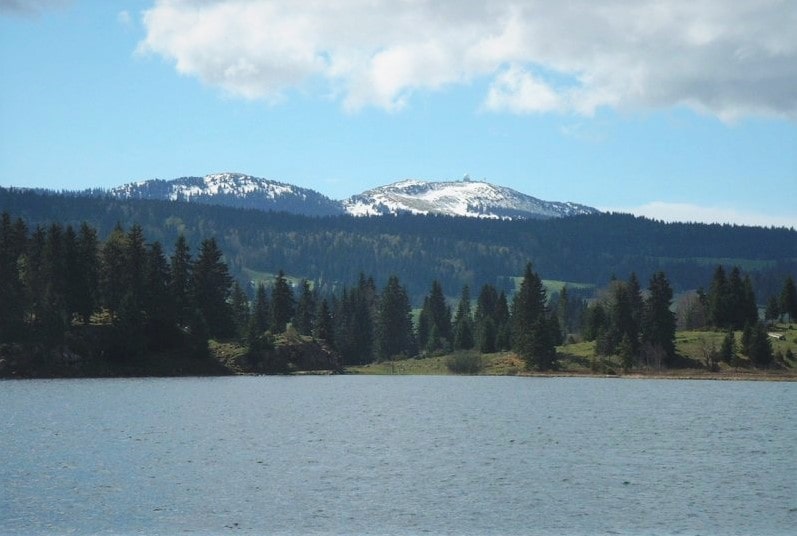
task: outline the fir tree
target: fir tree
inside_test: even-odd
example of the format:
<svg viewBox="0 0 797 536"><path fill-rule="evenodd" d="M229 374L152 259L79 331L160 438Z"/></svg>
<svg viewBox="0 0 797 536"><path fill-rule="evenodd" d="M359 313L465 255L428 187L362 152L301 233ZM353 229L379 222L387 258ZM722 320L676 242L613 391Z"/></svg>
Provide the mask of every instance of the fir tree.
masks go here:
<svg viewBox="0 0 797 536"><path fill-rule="evenodd" d="M234 280L230 302L235 328L235 334L238 339L245 339L247 335L249 325L250 307L248 297L238 282Z"/></svg>
<svg viewBox="0 0 797 536"><path fill-rule="evenodd" d="M199 253L193 271L192 287L194 292L195 304L206 324L209 337L216 338L229 338L235 336L235 327L232 311L228 301L231 292L232 282L227 266L222 259L222 254L213 238L202 240Z"/></svg>
<svg viewBox="0 0 797 536"><path fill-rule="evenodd" d="M523 358L528 368L535 368L539 370L548 370L553 366L555 359L555 345L550 336L550 329L547 319L545 290L538 275L532 271L530 262L526 267L522 283L513 303L512 314L513 349Z"/></svg>
<svg viewBox="0 0 797 536"><path fill-rule="evenodd" d="M256 288L255 296L250 317L248 336L250 343L265 333L269 328L270 310L271 310L265 285L261 281Z"/></svg>
<svg viewBox="0 0 797 536"><path fill-rule="evenodd" d="M753 329L748 348L748 356L753 364L757 367L761 368L765 368L771 365L773 361L773 350L772 345L766 330L766 326L761 322L757 322Z"/></svg>
<svg viewBox="0 0 797 536"><path fill-rule="evenodd" d="M190 325L190 319L195 317L194 312L194 304L192 284L193 276L193 263L188 245L185 236L180 234L176 242L174 252L171 258L171 277L170 292L177 321L180 326Z"/></svg>
<svg viewBox="0 0 797 536"><path fill-rule="evenodd" d="M723 340L720 350L720 359L726 363L731 364L735 362L736 358L736 343L734 333L732 330L728 330Z"/></svg>
<svg viewBox="0 0 797 536"><path fill-rule="evenodd" d="M780 296L780 312L788 316L788 322L791 323L793 319L797 318L797 289L795 286L794 279L790 275L786 277Z"/></svg>
<svg viewBox="0 0 797 536"><path fill-rule="evenodd" d="M780 305L779 301L777 297L773 295L768 301L765 311L765 320L771 323L778 319L781 315Z"/></svg>
<svg viewBox="0 0 797 536"><path fill-rule="evenodd" d="M153 349L167 348L175 345L177 320L173 300L170 294L171 275L168 261L159 242L155 242L148 247L145 269L145 292L143 302L143 308L146 314L146 332L149 343Z"/></svg>
<svg viewBox="0 0 797 536"><path fill-rule="evenodd" d="M435 280L432 284L431 289L424 302L424 307L421 314L422 318L425 323L426 343L426 349L431 352L441 349L445 351L450 348L452 340L451 311L446 302L442 287L439 282Z"/></svg>
<svg viewBox="0 0 797 536"><path fill-rule="evenodd" d="M334 337L334 332L333 319L327 299L322 299L319 305L316 315L316 322L314 332L314 336L318 339L324 341L332 347L334 348L335 344Z"/></svg>
<svg viewBox="0 0 797 536"><path fill-rule="evenodd" d="M453 333L453 348L456 350L471 350L475 345L473 333L473 321L471 317L471 313L469 287L466 284L463 288L456 314L454 318Z"/></svg>
<svg viewBox="0 0 797 536"><path fill-rule="evenodd" d="M80 225L77 241L77 267L76 282L77 288L75 292L76 302L76 311L81 317L84 324L88 324L97 305L98 297L98 286L100 269L99 256L99 243L96 231L85 222Z"/></svg>
<svg viewBox="0 0 797 536"><path fill-rule="evenodd" d="M287 325L291 320L294 314L295 301L293 291L286 278L284 273L281 269L276 277L272 288L271 305L271 315L270 324L273 334L281 333L285 331Z"/></svg>
<svg viewBox="0 0 797 536"><path fill-rule="evenodd" d="M399 356L409 357L415 354L410 303L406 291L401 285L396 276L391 276L381 296L376 331L377 339L376 343L377 357L381 360L389 360Z"/></svg>
<svg viewBox="0 0 797 536"><path fill-rule="evenodd" d="M127 270L125 255L127 249L126 238L121 226L117 225L106 240L102 248L102 257L100 277L102 302L104 306L110 313L112 320L120 308L122 300L127 291L126 283L129 278L125 275Z"/></svg>
<svg viewBox="0 0 797 536"><path fill-rule="evenodd" d="M316 297L307 280L302 280L300 284L300 296L296 306L296 311L293 321L293 325L297 332L303 335L311 335L315 320L315 316L317 307L316 302Z"/></svg>
<svg viewBox="0 0 797 536"><path fill-rule="evenodd" d="M671 363L675 355L675 337L676 325L675 316L670 310L672 302L673 292L666 277L663 272L657 272L650 281L649 294L644 306L641 337L643 342L649 343L653 347L659 347L664 350L667 365Z"/></svg>

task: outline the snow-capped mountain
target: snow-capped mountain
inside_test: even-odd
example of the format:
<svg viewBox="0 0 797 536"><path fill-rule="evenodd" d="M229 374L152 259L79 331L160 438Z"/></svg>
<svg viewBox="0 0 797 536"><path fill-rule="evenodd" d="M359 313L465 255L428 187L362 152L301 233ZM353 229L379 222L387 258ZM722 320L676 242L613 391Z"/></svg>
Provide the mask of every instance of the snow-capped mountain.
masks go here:
<svg viewBox="0 0 797 536"><path fill-rule="evenodd" d="M124 198L186 201L256 209L267 211L280 211L313 216L320 216L342 214L343 210L340 203L312 190L284 183L237 173L219 173L198 177L185 177L167 181L159 179L130 183L114 188L109 192L112 196Z"/></svg>
<svg viewBox="0 0 797 536"><path fill-rule="evenodd" d="M271 211L278 211L313 216L348 214L355 216L374 216L403 213L430 214L497 219L519 219L560 217L599 212L594 208L574 203L552 202L540 200L512 189L466 178L460 181L435 182L416 180L406 180L369 190L342 201L333 200L313 190L275 181L238 173L219 173L200 177L185 177L167 181L158 179L125 184L110 190L109 195L121 198L185 201Z"/></svg>
<svg viewBox="0 0 797 536"><path fill-rule="evenodd" d="M519 219L560 217L596 213L597 209L574 203L544 201L519 192L510 188L498 186L485 182L472 180L467 177L461 181L430 182L418 180L405 180L370 190L358 195L353 196L343 202L346 212L356 216L370 216L403 213L448 215L496 219Z"/></svg>

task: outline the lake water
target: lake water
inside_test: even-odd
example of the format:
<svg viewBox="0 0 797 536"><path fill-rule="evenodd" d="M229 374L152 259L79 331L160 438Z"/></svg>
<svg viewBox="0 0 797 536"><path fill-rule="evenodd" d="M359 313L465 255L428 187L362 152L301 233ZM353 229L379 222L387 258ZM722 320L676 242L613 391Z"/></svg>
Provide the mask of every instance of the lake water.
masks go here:
<svg viewBox="0 0 797 536"><path fill-rule="evenodd" d="M229 377L221 378L0 381L0 533L7 534L516 534L549 535L596 534L773 535L797 532L797 383L487 377Z"/></svg>

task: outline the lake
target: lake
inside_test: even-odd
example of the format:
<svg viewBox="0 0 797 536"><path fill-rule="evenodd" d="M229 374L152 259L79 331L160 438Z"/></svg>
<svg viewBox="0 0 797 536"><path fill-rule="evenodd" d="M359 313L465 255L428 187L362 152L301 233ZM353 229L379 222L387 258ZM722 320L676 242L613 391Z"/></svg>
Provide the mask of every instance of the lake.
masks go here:
<svg viewBox="0 0 797 536"><path fill-rule="evenodd" d="M0 391L0 534L355 534L706 535L793 534L797 523L797 392L796 383L497 377L395 377L335 376L1 381Z"/></svg>

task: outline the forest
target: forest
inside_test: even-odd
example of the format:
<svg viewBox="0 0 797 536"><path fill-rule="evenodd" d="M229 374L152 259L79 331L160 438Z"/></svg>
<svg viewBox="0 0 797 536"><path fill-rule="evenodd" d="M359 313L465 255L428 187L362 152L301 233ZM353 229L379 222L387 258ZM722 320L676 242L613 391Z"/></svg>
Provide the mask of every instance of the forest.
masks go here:
<svg viewBox="0 0 797 536"><path fill-rule="evenodd" d="M274 349L289 333L292 340L313 341L334 356L333 368L462 351L488 354L500 351L514 351L531 371L557 370L558 347L569 340L595 341L596 354L621 356L623 369L678 367L674 341L678 322L690 329L713 329L728 332L716 359L732 363L742 352L755 367L769 367L775 359L764 320L797 317L797 294L792 276L784 277L780 292L769 300L761 321L752 279L737 266L728 273L718 264L704 290L677 304L667 274L655 272L644 291L635 273L626 280L612 279L589 300L571 294L566 287L550 296L530 261L519 275L518 290L508 293L486 282L472 301L468 284L459 288L459 300L450 300L439 280L428 281L421 306L414 312L408 290L397 274L390 275L382 287L364 272L334 292L305 280L292 285L281 270L268 284L258 283L251 299L232 275L215 238L204 238L195 250L181 234L167 252L161 242L148 240L141 226L116 227L101 241L97 229L84 222L77 227L56 223L31 227L24 219L3 212L0 225L0 358L4 359L2 374L14 374L8 360L23 354L40 367L65 356L102 362L129 364L155 354L164 358L208 359L208 340L233 341L244 349L254 371L288 372L294 364ZM743 330L740 345L734 340L734 330Z"/></svg>
<svg viewBox="0 0 797 536"><path fill-rule="evenodd" d="M403 215L394 217L357 218L344 216L322 218L177 202L78 197L0 188L0 210L15 214L33 226L58 222L78 228L84 220L97 230L98 237L104 241L119 224L129 227L136 222L150 240L171 246L181 234L192 249L197 251L203 239L213 237L226 259L231 276L240 281L251 299L259 281L270 282L281 268L293 282L306 279L323 293L335 293L358 279L360 273L373 274L379 288L385 285L390 274L400 274L413 306L420 307L431 280L438 280L453 300L464 285L477 290L487 283L507 293L514 292L527 261L548 279L569 282L571 295L586 287L585 297L614 277L626 277L633 272L644 282L661 270L666 273L675 292L700 288L711 278L716 265L739 266L748 274L761 305L778 292L785 276L797 273L797 231L790 229L680 223L668 224L623 214L601 214L544 220L499 221L444 217Z"/></svg>

